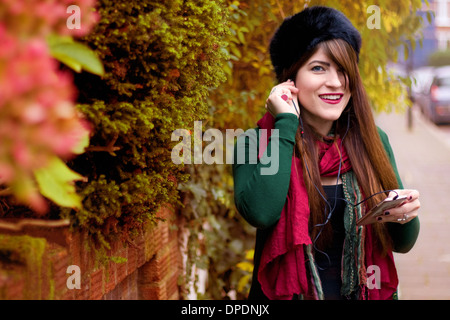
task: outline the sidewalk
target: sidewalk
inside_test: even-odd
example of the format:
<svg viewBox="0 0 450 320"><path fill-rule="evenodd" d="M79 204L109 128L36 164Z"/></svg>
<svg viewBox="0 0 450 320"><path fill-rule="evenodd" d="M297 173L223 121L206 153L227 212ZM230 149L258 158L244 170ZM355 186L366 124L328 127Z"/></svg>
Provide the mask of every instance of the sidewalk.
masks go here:
<svg viewBox="0 0 450 320"><path fill-rule="evenodd" d="M414 122L412 131L407 131L406 114L381 114L376 116L376 124L388 134L396 159L399 172L405 188L416 189L420 192L421 208L419 214L421 225L420 234L414 248L406 254L394 254L400 280L399 293L399 299L450 299L450 174L450 144L439 133L433 125L422 119L419 113L414 112Z"/></svg>

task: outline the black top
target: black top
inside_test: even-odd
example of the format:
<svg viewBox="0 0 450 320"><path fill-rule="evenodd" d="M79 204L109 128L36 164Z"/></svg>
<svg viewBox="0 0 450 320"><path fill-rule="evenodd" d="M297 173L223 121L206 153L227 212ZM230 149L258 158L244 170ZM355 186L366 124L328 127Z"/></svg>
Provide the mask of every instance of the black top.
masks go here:
<svg viewBox="0 0 450 320"><path fill-rule="evenodd" d="M323 251L315 250L315 258L322 284L322 288L324 293L324 298L332 300L341 299L340 291L342 283L341 278L341 269L342 253L345 235L344 218L344 214L346 203L344 199L343 185L341 184L336 186L323 186L329 206L327 212L329 212L329 208L331 208L331 217L329 223L332 225L333 233L332 243L325 249Z"/></svg>

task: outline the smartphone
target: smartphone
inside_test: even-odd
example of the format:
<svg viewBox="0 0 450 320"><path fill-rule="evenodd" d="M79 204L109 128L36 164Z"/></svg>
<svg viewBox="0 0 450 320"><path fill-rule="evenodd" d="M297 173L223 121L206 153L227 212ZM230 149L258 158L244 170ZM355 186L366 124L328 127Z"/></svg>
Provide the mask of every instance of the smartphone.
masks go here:
<svg viewBox="0 0 450 320"><path fill-rule="evenodd" d="M382 201L375 206L370 210L364 216L357 220L356 224L359 226L373 223L377 221L377 217L383 215L385 211L394 208L401 206L406 200L408 196L399 196L396 198L387 198Z"/></svg>

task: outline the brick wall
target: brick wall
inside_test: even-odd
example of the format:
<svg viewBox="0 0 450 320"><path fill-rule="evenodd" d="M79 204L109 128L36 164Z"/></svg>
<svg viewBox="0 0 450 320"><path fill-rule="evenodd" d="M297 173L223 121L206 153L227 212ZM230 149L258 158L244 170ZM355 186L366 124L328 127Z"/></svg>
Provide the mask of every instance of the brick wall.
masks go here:
<svg viewBox="0 0 450 320"><path fill-rule="evenodd" d="M148 226L142 234L133 238L131 243L113 242L107 255L125 258L121 263L111 261L106 265L99 262L93 251L88 249L88 236L84 233L69 233L67 239L67 248L49 241L45 241L45 250L42 257L40 266L5 261L5 257L0 257L0 299L146 299L158 300L179 299L178 279L182 271L181 255L178 244L178 232L168 227L175 222L176 215L173 209L169 208L160 209L158 216L164 220L158 222L156 226ZM66 282L73 273L67 273L67 268L72 264L80 267L80 289L69 289Z"/></svg>

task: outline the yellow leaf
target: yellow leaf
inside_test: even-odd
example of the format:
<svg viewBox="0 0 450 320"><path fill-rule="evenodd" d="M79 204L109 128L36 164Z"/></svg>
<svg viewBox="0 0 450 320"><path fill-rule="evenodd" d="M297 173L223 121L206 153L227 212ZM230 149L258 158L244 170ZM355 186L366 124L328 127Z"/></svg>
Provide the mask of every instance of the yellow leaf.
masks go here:
<svg viewBox="0 0 450 320"><path fill-rule="evenodd" d="M238 292L243 292L245 288L249 283L251 279L251 275L249 274L244 276L239 280L237 287Z"/></svg>
<svg viewBox="0 0 450 320"><path fill-rule="evenodd" d="M245 259L246 258L248 260L253 260L254 258L254 249L253 249L246 251Z"/></svg>
<svg viewBox="0 0 450 320"><path fill-rule="evenodd" d="M237 267L242 270L244 271L251 272L253 271L253 264L249 262L245 261L243 262L241 262L237 264Z"/></svg>

